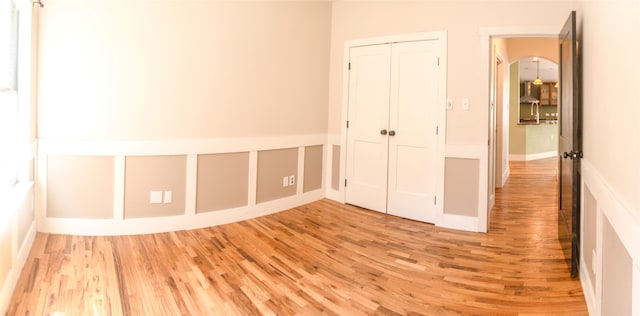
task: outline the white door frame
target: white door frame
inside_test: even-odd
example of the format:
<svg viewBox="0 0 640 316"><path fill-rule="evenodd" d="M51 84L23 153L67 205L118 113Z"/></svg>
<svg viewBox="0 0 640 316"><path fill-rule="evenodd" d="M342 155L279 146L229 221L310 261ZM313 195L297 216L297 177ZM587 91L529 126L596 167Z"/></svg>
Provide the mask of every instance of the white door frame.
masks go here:
<svg viewBox="0 0 640 316"><path fill-rule="evenodd" d="M343 73L341 126L341 138L340 155L341 165L340 172L339 193L340 201L344 204L346 195L345 185L346 165L347 127L349 92L349 71L350 49L353 47L411 41L434 40L439 40L440 59L439 80L443 83L439 88L438 94L439 102L437 111L438 115L437 119L438 129L439 129L437 151L439 163L438 166L438 182L441 185L436 189L438 215L435 223L437 226L443 216L444 192L444 175L446 120L446 103L447 61L447 31L435 31L433 32L414 33L368 38L346 41L344 46L343 63Z"/></svg>
<svg viewBox="0 0 640 316"><path fill-rule="evenodd" d="M492 58L492 47L491 42L493 38L537 37L557 37L560 30L561 26L531 26L527 27L500 27L480 28L481 48L481 56L482 64L481 74L485 74L481 77L481 85L486 86L487 99L487 128L491 129L490 106L492 89L491 82L494 61ZM487 160L487 165L480 170L479 196L482 198L479 202L478 223L478 231L482 232L486 232L488 228L490 209L492 207L490 198L491 192L489 185L489 172L491 169ZM495 149L491 146L488 149L488 154Z"/></svg>

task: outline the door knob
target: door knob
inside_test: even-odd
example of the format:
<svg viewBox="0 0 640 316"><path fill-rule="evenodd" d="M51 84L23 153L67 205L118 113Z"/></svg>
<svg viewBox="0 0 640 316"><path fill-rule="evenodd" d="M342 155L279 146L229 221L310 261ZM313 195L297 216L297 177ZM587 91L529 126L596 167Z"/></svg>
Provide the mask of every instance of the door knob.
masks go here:
<svg viewBox="0 0 640 316"><path fill-rule="evenodd" d="M381 135L386 135L387 134L387 130L386 129L382 129L380 132Z"/></svg>
<svg viewBox="0 0 640 316"><path fill-rule="evenodd" d="M396 132L392 130L390 131L389 132L389 136L395 136Z"/></svg>
<svg viewBox="0 0 640 316"><path fill-rule="evenodd" d="M576 151L578 152L571 150L573 151L568 152L564 152L563 154L563 158L565 159L570 158L570 159L579 158L583 158L583 152L581 151Z"/></svg>

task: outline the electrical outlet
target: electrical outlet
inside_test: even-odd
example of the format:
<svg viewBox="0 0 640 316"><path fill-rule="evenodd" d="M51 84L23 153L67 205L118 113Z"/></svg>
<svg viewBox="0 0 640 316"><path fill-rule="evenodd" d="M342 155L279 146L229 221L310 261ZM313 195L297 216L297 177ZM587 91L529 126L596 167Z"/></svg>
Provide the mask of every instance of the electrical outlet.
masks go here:
<svg viewBox="0 0 640 316"><path fill-rule="evenodd" d="M164 203L172 203L172 191L164 191Z"/></svg>
<svg viewBox="0 0 640 316"><path fill-rule="evenodd" d="M289 177L285 176L284 175L282 185L283 187L287 187L289 184Z"/></svg>
<svg viewBox="0 0 640 316"><path fill-rule="evenodd" d="M292 176L289 176L289 185L291 186L295 184L295 180L294 175L290 175Z"/></svg>
<svg viewBox="0 0 640 316"><path fill-rule="evenodd" d="M163 203L163 191L151 191L150 194L149 199L149 203L154 204L155 204Z"/></svg>

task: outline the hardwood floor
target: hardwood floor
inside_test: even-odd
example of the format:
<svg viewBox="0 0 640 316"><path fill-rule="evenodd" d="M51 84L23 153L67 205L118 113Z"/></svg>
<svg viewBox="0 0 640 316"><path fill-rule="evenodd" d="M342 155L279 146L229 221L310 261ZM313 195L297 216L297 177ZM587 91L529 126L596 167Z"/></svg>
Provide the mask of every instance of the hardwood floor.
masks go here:
<svg viewBox="0 0 640 316"><path fill-rule="evenodd" d="M149 235L109 237L85 237L38 234L10 305L8 315L315 315L321 314L338 315L380 314L385 315L452 315L465 314L488 315L523 315L542 314L587 315L586 306L579 281L571 279L556 238L556 194L555 159L535 162L511 164L511 176L505 188L499 191L488 234L454 231L323 200L265 217L211 228Z"/></svg>

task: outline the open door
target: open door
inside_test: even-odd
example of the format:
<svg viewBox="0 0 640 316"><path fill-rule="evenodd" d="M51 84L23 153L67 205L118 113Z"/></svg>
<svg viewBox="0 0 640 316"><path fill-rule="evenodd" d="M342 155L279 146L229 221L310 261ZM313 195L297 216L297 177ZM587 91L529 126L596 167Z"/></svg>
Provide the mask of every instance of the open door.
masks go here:
<svg viewBox="0 0 640 316"><path fill-rule="evenodd" d="M559 191L558 238L561 244L566 259L570 267L571 277L578 276L580 240L580 160L582 156L582 133L580 79L580 72L581 68L576 36L576 12L572 11L559 35L560 62L559 67L559 115L559 172L560 176Z"/></svg>

